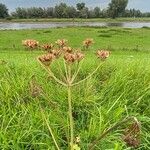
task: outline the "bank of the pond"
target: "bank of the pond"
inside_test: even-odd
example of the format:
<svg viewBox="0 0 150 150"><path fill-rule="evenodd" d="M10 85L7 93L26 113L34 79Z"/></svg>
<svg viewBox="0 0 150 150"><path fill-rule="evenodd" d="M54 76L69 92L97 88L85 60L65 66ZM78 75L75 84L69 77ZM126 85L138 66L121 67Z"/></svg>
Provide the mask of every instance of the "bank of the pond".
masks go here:
<svg viewBox="0 0 150 150"><path fill-rule="evenodd" d="M34 19L10 19L12 18L8 19L10 18L6 19L0 19L0 22L150 22L150 17L146 17L148 18L118 18L114 19L108 18L92 18L88 19L72 18L41 18L39 19L40 18Z"/></svg>

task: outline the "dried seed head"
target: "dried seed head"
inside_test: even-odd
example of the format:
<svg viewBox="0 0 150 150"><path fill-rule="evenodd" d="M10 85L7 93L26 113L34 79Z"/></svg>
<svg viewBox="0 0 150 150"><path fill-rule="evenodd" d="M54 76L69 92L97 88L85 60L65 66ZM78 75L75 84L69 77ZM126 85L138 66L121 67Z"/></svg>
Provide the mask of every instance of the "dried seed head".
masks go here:
<svg viewBox="0 0 150 150"><path fill-rule="evenodd" d="M65 46L64 48L63 46L63 51L69 53L70 53L74 50L70 47Z"/></svg>
<svg viewBox="0 0 150 150"><path fill-rule="evenodd" d="M81 52L78 52L74 53L65 53L64 58L66 62L70 63L74 63L76 61L80 62L84 57L84 53L83 55Z"/></svg>
<svg viewBox="0 0 150 150"><path fill-rule="evenodd" d="M139 122L135 122L129 126L125 131L123 138L124 142L125 141L127 145L131 147L136 148L140 145L140 126Z"/></svg>
<svg viewBox="0 0 150 150"><path fill-rule="evenodd" d="M65 47L67 44L67 40L65 39L60 39L62 40L58 39L55 43L61 48Z"/></svg>
<svg viewBox="0 0 150 150"><path fill-rule="evenodd" d="M45 44L41 46L43 47L42 48L45 50L50 50L55 46L52 44Z"/></svg>
<svg viewBox="0 0 150 150"><path fill-rule="evenodd" d="M110 53L109 51L105 50L98 50L97 53L98 58L101 58L99 59L104 60L109 57Z"/></svg>
<svg viewBox="0 0 150 150"><path fill-rule="evenodd" d="M45 66L49 66L55 57L53 54L49 53L38 57L38 60L44 64Z"/></svg>
<svg viewBox="0 0 150 150"><path fill-rule="evenodd" d="M34 98L40 96L42 92L42 89L40 85L38 85L36 81L34 76L33 75L32 79L29 84L30 86L29 90L30 89L31 96Z"/></svg>
<svg viewBox="0 0 150 150"><path fill-rule="evenodd" d="M22 43L22 45L28 47L29 48L33 48L31 49L37 48L37 47L39 44L39 42L35 40L29 39L25 40L23 40Z"/></svg>
<svg viewBox="0 0 150 150"><path fill-rule="evenodd" d="M89 48L89 46L90 46L94 43L93 39L87 39L83 41L83 46L86 46L84 47Z"/></svg>
<svg viewBox="0 0 150 150"><path fill-rule="evenodd" d="M61 50L55 49L54 48L51 52L51 54L52 54L57 58L59 58L60 57L62 53Z"/></svg>
<svg viewBox="0 0 150 150"><path fill-rule="evenodd" d="M131 147L136 148L140 145L140 140L138 139L136 139L131 136L127 136L123 138L124 142L126 142L127 146Z"/></svg>
<svg viewBox="0 0 150 150"><path fill-rule="evenodd" d="M64 56L65 61L68 63L74 63L76 60L76 54L72 53L66 53Z"/></svg>
<svg viewBox="0 0 150 150"><path fill-rule="evenodd" d="M84 54L80 52L77 52L76 54L76 58L79 63L84 57Z"/></svg>

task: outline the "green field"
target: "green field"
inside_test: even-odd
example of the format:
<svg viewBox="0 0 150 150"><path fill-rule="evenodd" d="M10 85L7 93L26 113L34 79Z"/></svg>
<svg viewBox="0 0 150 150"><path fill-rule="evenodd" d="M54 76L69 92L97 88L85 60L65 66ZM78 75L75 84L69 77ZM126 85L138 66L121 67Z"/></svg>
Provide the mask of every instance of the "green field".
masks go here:
<svg viewBox="0 0 150 150"><path fill-rule="evenodd" d="M49 42L53 43L58 39L66 38L70 42L70 46L77 48L82 47L82 41L86 38L93 38L95 43L90 49L83 52L87 55L83 61L83 66L79 75L79 79L84 77L96 67L100 62L95 55L96 49L106 49L112 52L110 56L94 76L83 83L73 88L72 97L73 95L73 114L75 122L75 136L80 136L81 140L80 146L82 150L86 150L89 143L106 129L127 116L136 116L141 123L141 143L137 150L150 150L150 64L150 28L133 29L111 28L92 28L86 27L84 28L63 28L35 30L23 30L15 31L11 30L0 31L0 149L5 150L56 150L53 142L40 110L41 105L47 118L53 130L55 136L62 150L67 150L66 135L66 126L68 125L67 114L67 92L65 88L56 84L40 66L36 60L37 56L43 53L42 51L29 51L21 45L21 41L25 39L33 39L38 40L41 44ZM127 125L123 125L110 133L100 142L96 145L95 150L132 150L122 140L122 131ZM33 82L43 90L42 94L35 98L32 94L31 84ZM55 62L53 62L52 67L56 75L61 78L61 75Z"/></svg>
<svg viewBox="0 0 150 150"><path fill-rule="evenodd" d="M150 28L147 27L139 29L131 29L127 28L123 29L119 28L109 28L105 27L99 28L87 28L73 28L72 27L68 28L46 29L41 30L35 29L37 30L28 30L16 31L10 30L6 31L6 30L0 32L1 39L0 40L0 50L3 51L9 50L10 52L13 51L22 51L22 48L21 41L25 39L34 39L38 40L41 44L48 42L54 42L58 39L65 38L69 40L70 42L70 46L77 48L82 46L82 41L86 38L93 38L95 42L94 46L92 47L90 51L92 51L96 50L100 48L104 48L112 51L113 50L119 50L128 51L132 50L137 51L149 51L150 49L150 43L149 45L150 37Z"/></svg>

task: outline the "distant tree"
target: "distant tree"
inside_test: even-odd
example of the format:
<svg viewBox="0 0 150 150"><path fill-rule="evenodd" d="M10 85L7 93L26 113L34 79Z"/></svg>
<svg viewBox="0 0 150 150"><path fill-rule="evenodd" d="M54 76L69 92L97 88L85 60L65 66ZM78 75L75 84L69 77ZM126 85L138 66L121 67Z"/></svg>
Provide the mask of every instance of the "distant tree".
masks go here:
<svg viewBox="0 0 150 150"><path fill-rule="evenodd" d="M91 18L95 18L95 15L93 9L90 9L88 12L88 17Z"/></svg>
<svg viewBox="0 0 150 150"><path fill-rule="evenodd" d="M109 17L108 12L108 10L107 9L103 9L101 12L100 17L103 18L108 18Z"/></svg>
<svg viewBox="0 0 150 150"><path fill-rule="evenodd" d="M99 7L95 7L93 11L94 11L94 16L95 18L99 18L100 17L100 13L101 11Z"/></svg>
<svg viewBox="0 0 150 150"><path fill-rule="evenodd" d="M89 11L88 7L84 7L80 12L80 17L83 18L89 18Z"/></svg>
<svg viewBox="0 0 150 150"><path fill-rule="evenodd" d="M80 11L84 9L85 7L85 3L77 3L76 6L77 10Z"/></svg>
<svg viewBox="0 0 150 150"><path fill-rule="evenodd" d="M39 7L24 8L21 8L20 7L16 8L16 11L11 14L13 17L22 19L25 18L44 18L48 17L47 13L47 9Z"/></svg>
<svg viewBox="0 0 150 150"><path fill-rule="evenodd" d="M111 0L110 4L109 2L108 13L111 18L115 18L121 16L125 11L126 6L127 8L128 0Z"/></svg>
<svg viewBox="0 0 150 150"><path fill-rule="evenodd" d="M1 3L0 4L0 18L5 18L9 16L7 7L5 7L7 6Z"/></svg>
<svg viewBox="0 0 150 150"><path fill-rule="evenodd" d="M78 17L83 18L85 18L87 9L85 6L85 3L78 3L77 2L76 7L78 11Z"/></svg>
<svg viewBox="0 0 150 150"><path fill-rule="evenodd" d="M150 12L145 12L147 13L143 13L142 16L143 17L150 17Z"/></svg>
<svg viewBox="0 0 150 150"><path fill-rule="evenodd" d="M126 9L124 13L123 17L142 17L143 15L141 11L139 10L133 9L129 9L131 10Z"/></svg>
<svg viewBox="0 0 150 150"><path fill-rule="evenodd" d="M11 13L11 16L9 17L18 18L73 18L77 17L82 18L106 18L110 17L114 18L119 17L150 17L150 12L144 13L143 14L140 10L132 9L125 9L128 3L128 0L111 0L107 9L102 9L102 10L98 7L93 8L95 9L90 9L87 7L86 7L85 3L80 3L76 4L76 8L72 6L69 6L65 3L61 3L55 6L54 8L52 7L43 8L39 7L22 8L20 7L16 8L15 12ZM8 20L8 11L5 5L1 4L0 5L0 18L5 18L6 16Z"/></svg>
<svg viewBox="0 0 150 150"><path fill-rule="evenodd" d="M134 16L132 17L142 17L142 14L140 10L134 10L134 14L133 12Z"/></svg>
<svg viewBox="0 0 150 150"><path fill-rule="evenodd" d="M30 7L32 8L27 8L28 19L29 18L44 18L44 12L43 8L39 7Z"/></svg>
<svg viewBox="0 0 150 150"><path fill-rule="evenodd" d="M67 10L67 6L68 7L66 3L60 3L60 4L55 6L55 13L56 17L61 18L68 18Z"/></svg>
<svg viewBox="0 0 150 150"><path fill-rule="evenodd" d="M19 19L27 18L28 13L27 15L27 10L28 9L19 7L17 8L16 9L14 13L13 11L11 15L16 18L21 18Z"/></svg>
<svg viewBox="0 0 150 150"><path fill-rule="evenodd" d="M67 9L67 14L69 18L75 18L77 16L77 12L76 9L72 6L68 6Z"/></svg>
<svg viewBox="0 0 150 150"><path fill-rule="evenodd" d="M53 7L49 7L45 10L46 12L46 17L51 18L55 17L55 11Z"/></svg>

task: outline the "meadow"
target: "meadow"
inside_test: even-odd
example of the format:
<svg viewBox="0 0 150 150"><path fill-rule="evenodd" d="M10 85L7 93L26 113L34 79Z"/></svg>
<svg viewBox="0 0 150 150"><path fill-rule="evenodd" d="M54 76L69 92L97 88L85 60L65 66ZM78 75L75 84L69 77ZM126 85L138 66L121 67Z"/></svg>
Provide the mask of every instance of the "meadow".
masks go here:
<svg viewBox="0 0 150 150"><path fill-rule="evenodd" d="M67 150L66 135L66 127L68 123L67 116L67 92L65 88L55 83L39 65L36 58L43 53L41 50L31 51L27 50L21 45L21 41L27 39L34 39L42 43L53 43L58 39L67 39L72 47L79 48L82 46L82 41L86 38L94 38L94 45L84 52L86 56L83 62L81 70L79 74L79 78L83 78L87 74L92 71L99 62L95 54L97 49L106 49L112 52L110 56L94 76L81 84L73 87L72 98L73 96L73 115L75 123L75 136L82 138L80 144L81 149L86 150L89 143L106 129L113 125L117 122L128 116L135 116L141 123L140 145L135 149L142 150L150 150L150 90L150 28L133 29L125 28L108 28L104 27L98 28L87 27L77 28L71 27L66 28L27 30L8 30L0 31L0 149L5 150L55 150L51 136L41 113L40 106L44 111L44 113L62 150ZM136 148L131 148L125 144L122 139L123 129L128 125L123 125L110 133L96 145L95 150L131 150ZM61 78L61 74L58 69L56 63L52 63L52 67L55 73ZM37 96L33 96L33 91L36 86L41 93Z"/></svg>

